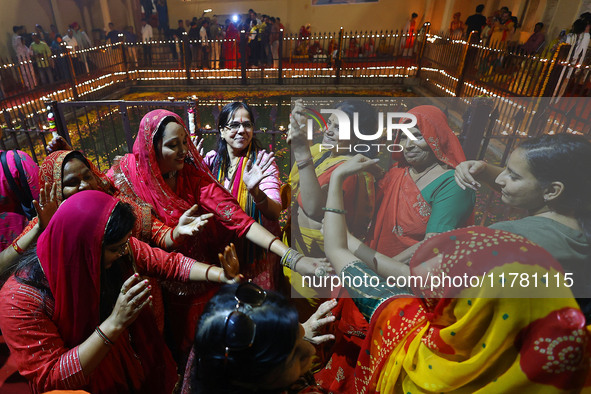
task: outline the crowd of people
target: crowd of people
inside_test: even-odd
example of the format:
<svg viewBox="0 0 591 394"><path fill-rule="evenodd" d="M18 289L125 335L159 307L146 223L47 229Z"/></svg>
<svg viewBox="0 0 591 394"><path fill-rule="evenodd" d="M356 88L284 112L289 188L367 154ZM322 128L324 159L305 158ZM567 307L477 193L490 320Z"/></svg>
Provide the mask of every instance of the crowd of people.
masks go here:
<svg viewBox="0 0 591 394"><path fill-rule="evenodd" d="M392 154L391 167L383 171L377 152L354 155L346 146L357 141L339 138L339 118L333 113L321 130L322 143L310 146L306 132L307 110L301 101L293 106L288 140L296 161L289 175L293 208L284 232L278 220L290 194L281 183L273 152L266 151L254 136L256 117L247 102L233 102L222 108L218 118L217 147L205 154L200 143L191 141L187 127L175 112L152 110L142 118L132 152L118 158L104 175L81 152L73 150L59 137L48 146L53 151L38 168L27 154L19 151L3 152L2 202L0 328L20 373L34 392L77 389L95 393L170 393L333 392L464 391L575 391L590 385L591 338L586 326L591 319L586 267L591 257L591 208L587 202L591 187L586 171L591 167L591 141L573 134L545 135L525 140L511 155L505 168L467 159L443 112L435 106L423 105L408 110L417 123L395 137L404 150ZM438 275L510 275L516 272L533 277L572 277L571 285L553 287L521 284L523 292L500 293L496 284L430 287L388 284L387 278ZM502 203L527 210L529 216L484 227L472 226L477 189L485 184L501 193ZM370 104L352 99L338 103L334 108L357 118L362 135L376 131L378 114ZM328 300L321 286L303 286L305 277L328 278L343 277L343 285Z"/></svg>
<svg viewBox="0 0 591 394"><path fill-rule="evenodd" d="M51 84L58 80L66 79L70 73L66 60L58 55L68 51L73 51L90 48L93 44L89 37L76 21L68 26L66 35L60 34L56 26L52 24L48 33L41 25L37 24L33 33L28 33L26 27L17 25L13 26L13 35L11 39L12 48L15 54L15 58L19 65L19 82L28 89ZM89 62L86 56L73 56L73 65L78 72L89 71Z"/></svg>

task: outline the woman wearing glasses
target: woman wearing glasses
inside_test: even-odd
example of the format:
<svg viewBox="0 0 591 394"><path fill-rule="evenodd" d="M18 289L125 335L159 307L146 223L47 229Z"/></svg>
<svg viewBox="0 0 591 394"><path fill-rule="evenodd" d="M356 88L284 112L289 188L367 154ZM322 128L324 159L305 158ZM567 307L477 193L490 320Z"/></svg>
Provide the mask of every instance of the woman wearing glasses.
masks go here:
<svg viewBox="0 0 591 394"><path fill-rule="evenodd" d="M226 278L221 268L203 264L179 254L152 248L131 236L136 219L130 206L105 193L97 191L82 191L67 199L59 208L38 241L36 250L24 256L19 266L0 291L0 325L3 335L20 372L28 380L34 393L44 392L52 390L81 389L94 393L170 393L177 379L174 361L159 332L151 308L147 307L153 300L149 281L139 275L149 275L168 280L234 282Z"/></svg>
<svg viewBox="0 0 591 394"><path fill-rule="evenodd" d="M179 251L185 255L201 261L216 261L218 253L228 244L244 238L262 248L282 257L282 263L304 274L313 275L318 266L325 267L325 263L304 257L280 242L276 237L243 211L234 198L212 175L196 148L190 140L188 132L180 117L171 111L155 110L146 114L141 121L133 152L119 159L109 174L121 192L138 197L152 206L158 218L168 226L176 225L182 213L198 203L197 215L212 213L212 217L201 233L179 247ZM183 361L190 350L198 318L207 302L217 290L217 286L202 284L193 284L189 286L172 285L164 289L168 295L167 318L170 323L170 343L178 360Z"/></svg>
<svg viewBox="0 0 591 394"><path fill-rule="evenodd" d="M281 210L279 170L272 154L262 149L254 134L254 116L251 108L245 102L234 102L224 106L219 116L217 149L209 152L204 156L204 161L214 176L236 199L245 212L274 235L279 235L280 229L278 220ZM265 289L277 289L281 273L278 256L248 243L243 243L242 248L243 257L239 260L248 264L241 272Z"/></svg>

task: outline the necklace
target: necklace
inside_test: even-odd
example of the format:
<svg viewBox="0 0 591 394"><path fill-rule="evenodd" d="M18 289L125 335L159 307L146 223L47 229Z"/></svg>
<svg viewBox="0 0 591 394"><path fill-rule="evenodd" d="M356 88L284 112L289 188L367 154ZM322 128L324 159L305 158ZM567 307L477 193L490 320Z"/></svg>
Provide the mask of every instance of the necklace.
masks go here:
<svg viewBox="0 0 591 394"><path fill-rule="evenodd" d="M168 179L175 177L177 173L177 171L170 171L172 172L164 173L163 172L162 176L165 180Z"/></svg>
<svg viewBox="0 0 591 394"><path fill-rule="evenodd" d="M239 163L240 163L240 159L239 157L237 161L236 159L236 162L230 165L227 172L228 174L228 179L231 179L233 175L236 170Z"/></svg>
<svg viewBox="0 0 591 394"><path fill-rule="evenodd" d="M414 183L417 184L419 180L423 178L426 175L434 168L438 165L438 163L434 163L425 170L424 170L422 174L415 179L414 178ZM411 168L415 173L416 174L418 174L414 168L415 167Z"/></svg>

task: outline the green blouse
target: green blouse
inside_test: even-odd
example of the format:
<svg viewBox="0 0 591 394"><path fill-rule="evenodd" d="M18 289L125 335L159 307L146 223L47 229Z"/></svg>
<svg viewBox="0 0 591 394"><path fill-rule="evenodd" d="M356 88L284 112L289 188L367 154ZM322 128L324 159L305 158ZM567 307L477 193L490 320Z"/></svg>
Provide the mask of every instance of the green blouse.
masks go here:
<svg viewBox="0 0 591 394"><path fill-rule="evenodd" d="M440 233L448 231L464 226L472 213L475 203L476 195L474 191L470 189L463 190L456 183L454 177L454 170L448 170L421 190L421 195L431 207L431 214L428 221L426 233Z"/></svg>

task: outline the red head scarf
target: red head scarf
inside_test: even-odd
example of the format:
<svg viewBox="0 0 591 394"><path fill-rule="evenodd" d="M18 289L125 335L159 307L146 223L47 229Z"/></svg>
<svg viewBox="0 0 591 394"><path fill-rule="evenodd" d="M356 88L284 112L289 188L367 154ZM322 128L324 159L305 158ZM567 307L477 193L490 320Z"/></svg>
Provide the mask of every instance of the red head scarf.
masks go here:
<svg viewBox="0 0 591 394"><path fill-rule="evenodd" d="M437 107L429 105L424 105L413 108L407 112L416 116L417 122L416 128L420 131L424 139L428 144L439 161L446 164L452 168L454 168L460 163L466 160L465 156L459 141L449 126L447 118L443 112ZM395 153L394 160L398 160L398 167L408 166L401 153Z"/></svg>
<svg viewBox="0 0 591 394"><path fill-rule="evenodd" d="M37 245L37 253L55 301L54 321L59 328L66 345L72 347L79 344L91 334L99 321L100 279L103 236L108 220L117 202L113 197L98 191L86 191L75 194L62 203L47 227L39 238Z"/></svg>
<svg viewBox="0 0 591 394"><path fill-rule="evenodd" d="M52 318L58 328L65 345L70 348L80 344L89 337L100 322L101 275L102 251L105 229L118 200L100 191L82 191L68 198L59 208L38 240L37 254L55 301L55 306ZM118 339L93 373L89 388L89 392L118 393L134 392L151 393L171 392L176 380L176 369L171 355L157 329L153 314L146 307L135 321ZM127 274L132 274L131 268Z"/></svg>
<svg viewBox="0 0 591 394"><path fill-rule="evenodd" d="M84 156L81 152L61 150L52 153L46 157L41 166L39 172L39 176L40 188L45 184L52 187L55 182L56 186L56 193L58 204L64 201L62 190L63 190L63 167L64 163L70 154L77 152ZM95 177L100 188L107 193L112 195L115 191L115 188L110 181L92 162L87 159L86 163Z"/></svg>

